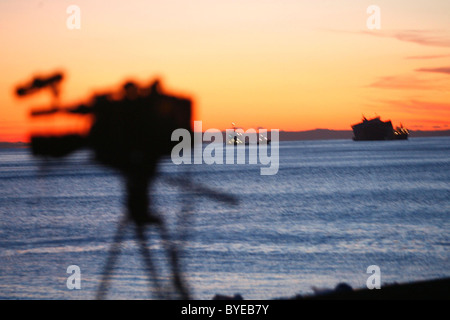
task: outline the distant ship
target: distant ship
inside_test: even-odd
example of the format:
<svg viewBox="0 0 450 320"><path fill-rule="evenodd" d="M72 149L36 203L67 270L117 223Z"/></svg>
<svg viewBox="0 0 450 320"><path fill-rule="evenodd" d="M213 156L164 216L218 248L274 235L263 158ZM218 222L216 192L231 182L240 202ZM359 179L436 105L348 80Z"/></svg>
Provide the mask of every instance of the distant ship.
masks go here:
<svg viewBox="0 0 450 320"><path fill-rule="evenodd" d="M243 133L239 132L236 131L236 127L234 123L232 123L234 132L236 132L232 135L229 135L227 139L227 144L242 145L250 145L250 141L246 141L245 136ZM262 144L270 144L271 140L272 139L268 139L265 135L261 134L259 134L257 142L257 145Z"/></svg>
<svg viewBox="0 0 450 320"><path fill-rule="evenodd" d="M381 121L380 117L376 117L369 120L363 117L362 122L351 126L353 130L354 135L353 140L357 141L380 140L404 140L408 139L409 131L401 125L401 126L394 129L391 121Z"/></svg>

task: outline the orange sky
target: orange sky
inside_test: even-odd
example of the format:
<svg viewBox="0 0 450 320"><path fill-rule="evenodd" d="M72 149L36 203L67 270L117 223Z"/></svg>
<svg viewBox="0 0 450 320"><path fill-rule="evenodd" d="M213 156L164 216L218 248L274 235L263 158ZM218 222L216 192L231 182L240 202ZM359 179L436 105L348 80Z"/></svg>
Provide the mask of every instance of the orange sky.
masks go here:
<svg viewBox="0 0 450 320"><path fill-rule="evenodd" d="M318 1L300 0L233 0L75 1L4 0L0 2L0 141L26 141L30 131L38 125L27 116L31 107L47 105L51 97L45 93L22 100L13 97L14 87L38 73L50 73L57 69L65 71L66 77L62 87L61 101L66 104L87 100L96 89L115 88L131 77L145 83L158 76L167 91L189 95L194 99L196 108L195 120L203 120L203 128L227 129L234 122L245 129L263 127L290 131L320 128L347 130L364 115L368 117L378 115L414 130L450 129L450 26L448 18L450 4L448 0L406 1L322 0ZM381 30L369 30L366 25L367 7L375 2L381 8ZM72 4L78 5L81 11L81 30L68 30L66 8ZM57 120L53 119L48 124L57 127Z"/></svg>

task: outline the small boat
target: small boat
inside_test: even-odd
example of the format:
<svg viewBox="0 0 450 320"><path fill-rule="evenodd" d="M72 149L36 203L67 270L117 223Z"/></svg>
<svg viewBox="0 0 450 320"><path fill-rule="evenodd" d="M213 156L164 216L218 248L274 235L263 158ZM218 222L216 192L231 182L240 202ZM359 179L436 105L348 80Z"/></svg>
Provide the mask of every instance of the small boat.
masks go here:
<svg viewBox="0 0 450 320"><path fill-rule="evenodd" d="M234 123L232 123L234 132L234 134L230 135L228 135L226 144L243 145L250 145L254 143L249 142L249 139L244 139L246 138L246 134L241 132L237 132L236 129L237 129ZM256 145L263 144L270 144L271 140L271 139L267 138L267 136L262 134L259 134L258 139Z"/></svg>

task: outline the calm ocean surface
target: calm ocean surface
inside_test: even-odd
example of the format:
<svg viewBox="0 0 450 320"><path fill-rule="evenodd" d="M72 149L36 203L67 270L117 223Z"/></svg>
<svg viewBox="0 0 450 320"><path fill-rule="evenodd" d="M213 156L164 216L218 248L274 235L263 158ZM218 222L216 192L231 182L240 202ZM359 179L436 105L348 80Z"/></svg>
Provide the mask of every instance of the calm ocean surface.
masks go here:
<svg viewBox="0 0 450 320"><path fill-rule="evenodd" d="M156 210L164 217L179 247L183 270L194 299L211 299L216 293L232 295L239 292L245 299L267 299L312 293L311 286L332 288L340 282L346 282L355 288L364 288L369 275L366 271L369 265L380 266L382 284L450 277L450 137L436 138L412 138L407 141L358 142L344 140L281 142L279 172L273 176L260 176L260 165L188 165L193 183L236 197L239 205L230 205L205 196L197 190L167 183L167 179L185 174L186 167L174 166L169 159L162 160L158 177L151 192ZM88 152L79 152L60 162L32 158L26 149L1 149L0 154L0 299L94 299L117 226L124 213L123 181L119 175L92 162ZM107 297L119 299L140 299L153 298L133 231L130 227L126 233ZM162 277L167 277L167 261L156 230L148 227L149 250ZM81 271L81 290L69 290L66 285L69 265L78 265Z"/></svg>

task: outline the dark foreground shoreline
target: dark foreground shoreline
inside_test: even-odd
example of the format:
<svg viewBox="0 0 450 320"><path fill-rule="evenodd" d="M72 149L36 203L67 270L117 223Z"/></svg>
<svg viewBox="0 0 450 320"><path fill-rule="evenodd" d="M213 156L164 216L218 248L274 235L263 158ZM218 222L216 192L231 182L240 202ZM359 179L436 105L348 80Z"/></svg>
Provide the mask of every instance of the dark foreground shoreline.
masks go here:
<svg viewBox="0 0 450 320"><path fill-rule="evenodd" d="M342 283L338 284L334 289L326 290L315 294L301 295L297 295L290 297L276 298L272 300L450 300L450 278L445 278L441 279L434 279L401 284L396 283L384 285L379 289L353 289L348 284ZM245 300L241 295L237 294L233 296L215 295L212 300Z"/></svg>
<svg viewBox="0 0 450 320"><path fill-rule="evenodd" d="M312 299L316 300L331 299L351 300L355 299L376 300L382 299L383 300L411 299L450 300L450 278L445 278L443 279L438 279L414 282L403 284L392 284L383 286L379 289L360 289L348 291L336 291L326 294L309 297L297 297L294 299Z"/></svg>

